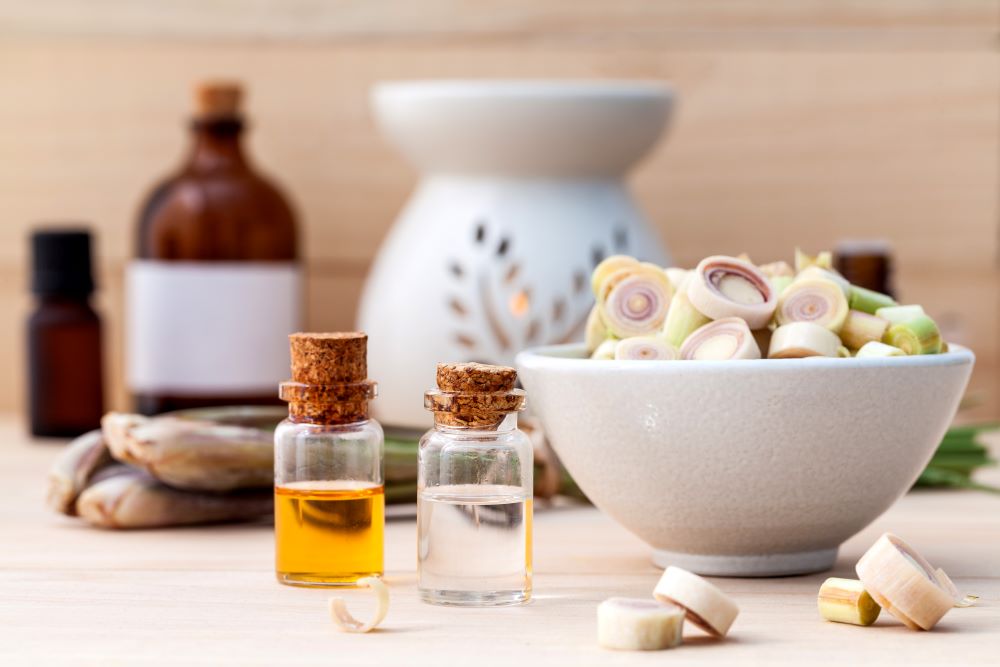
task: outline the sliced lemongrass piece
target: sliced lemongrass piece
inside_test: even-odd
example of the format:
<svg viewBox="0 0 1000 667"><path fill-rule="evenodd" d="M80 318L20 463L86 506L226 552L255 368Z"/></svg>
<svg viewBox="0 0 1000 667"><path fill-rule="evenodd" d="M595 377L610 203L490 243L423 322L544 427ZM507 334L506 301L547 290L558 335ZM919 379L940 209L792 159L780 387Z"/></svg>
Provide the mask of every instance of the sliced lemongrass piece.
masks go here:
<svg viewBox="0 0 1000 667"><path fill-rule="evenodd" d="M738 606L725 594L715 586L698 575L674 566L668 566L653 591L654 598L663 602L675 604L685 610L687 620L713 636L722 637L726 635L739 613Z"/></svg>
<svg viewBox="0 0 1000 667"><path fill-rule="evenodd" d="M844 345L851 349L859 349L869 342L881 341L890 324L887 320L878 317L858 310L850 310L839 332L840 337Z"/></svg>
<svg viewBox="0 0 1000 667"><path fill-rule="evenodd" d="M615 350L619 339L609 338L601 343L594 351L591 355L591 359L600 360L613 360L615 357Z"/></svg>
<svg viewBox="0 0 1000 667"><path fill-rule="evenodd" d="M658 650L672 648L681 644L685 611L676 605L661 602L652 599L610 598L598 605L598 644L605 648L623 650Z"/></svg>
<svg viewBox="0 0 1000 667"><path fill-rule="evenodd" d="M619 338L651 334L661 328L668 310L673 292L665 273L658 268L639 264L635 266L622 269L608 277L602 284L602 293L598 300L602 310L601 315L610 333Z"/></svg>
<svg viewBox="0 0 1000 667"><path fill-rule="evenodd" d="M685 291L677 291L673 298L666 316L663 331L664 338L675 347L680 347L690 334L712 320L693 307Z"/></svg>
<svg viewBox="0 0 1000 667"><path fill-rule="evenodd" d="M752 332L745 321L737 317L728 317L710 322L691 333L684 342L680 350L680 358L687 360L759 359L761 354Z"/></svg>
<svg viewBox="0 0 1000 667"><path fill-rule="evenodd" d="M778 297L794 282L795 278L791 276L777 276L769 278L776 297Z"/></svg>
<svg viewBox="0 0 1000 667"><path fill-rule="evenodd" d="M797 273L809 267L814 266L825 269L831 269L833 264L832 259L832 253L829 251L822 251L815 256L810 256L797 247L795 253L795 268Z"/></svg>
<svg viewBox="0 0 1000 667"><path fill-rule="evenodd" d="M632 257L624 255L614 255L606 258L597 265L592 274L591 284L593 293L597 296L601 293L601 286L604 280L621 269L638 265L638 260Z"/></svg>
<svg viewBox="0 0 1000 667"><path fill-rule="evenodd" d="M923 315L890 326L883 337L882 342L897 347L908 355L933 354L939 353L941 349L941 339L939 330L935 322L929 316Z"/></svg>
<svg viewBox="0 0 1000 667"><path fill-rule="evenodd" d="M921 305L908 305L883 307L876 310L875 315L888 321L893 324L904 322L926 314Z"/></svg>
<svg viewBox="0 0 1000 667"><path fill-rule="evenodd" d="M817 601L819 612L824 619L835 622L866 626L873 624L880 614L881 608L866 591L861 581L831 577L824 581L819 590Z"/></svg>
<svg viewBox="0 0 1000 667"><path fill-rule="evenodd" d="M820 278L797 279L783 291L778 301L775 318L779 326L795 322L810 322L834 332L839 331L843 325L849 310L847 300L843 292L835 282Z"/></svg>
<svg viewBox="0 0 1000 667"><path fill-rule="evenodd" d="M750 328L761 328L767 324L774 312L777 301L772 287L767 277L751 264L733 257L711 256L700 261L688 285L687 293L692 305L703 314L712 319L738 317L744 320Z"/></svg>
<svg viewBox="0 0 1000 667"><path fill-rule="evenodd" d="M849 296L851 284L839 274L834 271L812 266L805 269L797 274L795 280L818 279L823 279L833 282L838 285L844 294L846 300Z"/></svg>
<svg viewBox="0 0 1000 667"><path fill-rule="evenodd" d="M891 297L885 294L854 285L851 285L849 292L849 304L851 309L857 310L871 314L875 314L881 308L898 306L898 303Z"/></svg>
<svg viewBox="0 0 1000 667"><path fill-rule="evenodd" d="M948 341L942 340L941 343L940 353L945 353L949 351L949 346L947 342Z"/></svg>
<svg viewBox="0 0 1000 667"><path fill-rule="evenodd" d="M608 336L608 332L607 327L603 320L600 306L595 304L592 308L588 316L585 327L585 342L588 353L592 353Z"/></svg>
<svg viewBox="0 0 1000 667"><path fill-rule="evenodd" d="M678 358L678 350L662 338L655 336L635 336L618 341L615 347L614 360L673 360Z"/></svg>
<svg viewBox="0 0 1000 667"><path fill-rule="evenodd" d="M864 587L876 602L888 612L910 628L916 630L929 630L955 605L953 595L942 587L935 575L932 566L917 552L895 535L886 533L865 553L856 565L856 571Z"/></svg>
<svg viewBox="0 0 1000 667"><path fill-rule="evenodd" d="M769 278L782 277L794 277L795 272L791 265L781 260L757 266L763 274Z"/></svg>
<svg viewBox="0 0 1000 667"><path fill-rule="evenodd" d="M859 358L888 357L899 356L906 356L905 352L897 347L885 344L881 342L873 341L862 346L857 352L855 356Z"/></svg>
<svg viewBox="0 0 1000 667"><path fill-rule="evenodd" d="M664 270L675 293L681 290L690 272L688 270L677 267L669 267Z"/></svg>
<svg viewBox="0 0 1000 667"><path fill-rule="evenodd" d="M851 350L843 345L838 348L838 352L837 356L840 358L851 358L852 356Z"/></svg>
<svg viewBox="0 0 1000 667"><path fill-rule="evenodd" d="M838 357L841 343L837 335L824 327L811 322L792 322L779 327L773 332L767 358L775 359L780 358L798 358L815 356L832 357Z"/></svg>
<svg viewBox="0 0 1000 667"><path fill-rule="evenodd" d="M332 619L342 631L354 633L367 633L380 624L387 614L389 605L389 593L388 588L382 580L377 577L365 577L357 580L356 585L360 587L368 587L375 593L377 606L372 619L366 622L362 622L356 619L347 609L343 598L338 597L330 598L329 603L329 608Z"/></svg>
<svg viewBox="0 0 1000 667"><path fill-rule="evenodd" d="M955 607L965 608L975 605L979 598L978 596L970 594L963 595L947 574L941 568L937 568L934 573L935 577L940 585L953 597Z"/></svg>

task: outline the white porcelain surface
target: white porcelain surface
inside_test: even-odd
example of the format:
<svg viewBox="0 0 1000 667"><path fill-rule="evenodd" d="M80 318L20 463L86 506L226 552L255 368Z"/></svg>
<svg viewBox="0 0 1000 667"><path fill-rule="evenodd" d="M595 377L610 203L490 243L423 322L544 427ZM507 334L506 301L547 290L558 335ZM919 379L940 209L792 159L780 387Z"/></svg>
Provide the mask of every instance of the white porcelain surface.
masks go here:
<svg viewBox="0 0 1000 667"><path fill-rule="evenodd" d="M709 361L595 361L584 359L581 345L541 347L518 354L517 365L532 408L542 419L555 450L583 491L599 507L652 546L657 565L676 564L703 574L745 576L795 574L831 568L839 545L878 517L914 483L952 420L973 368L974 354L956 345L949 354L894 358Z"/></svg>
<svg viewBox="0 0 1000 667"><path fill-rule="evenodd" d="M440 81L381 84L373 90L372 103L381 130L421 171L420 182L379 251L363 292L358 326L369 334L369 375L380 382L380 397L372 404L377 418L389 425L427 427L431 419L422 406L422 393L433 385L436 362L469 360L511 364L516 352L530 346L579 339L590 305L589 274L603 255L626 253L663 264L670 260L623 183L626 170L651 150L665 125L673 96L667 87L650 84L568 82Z"/></svg>

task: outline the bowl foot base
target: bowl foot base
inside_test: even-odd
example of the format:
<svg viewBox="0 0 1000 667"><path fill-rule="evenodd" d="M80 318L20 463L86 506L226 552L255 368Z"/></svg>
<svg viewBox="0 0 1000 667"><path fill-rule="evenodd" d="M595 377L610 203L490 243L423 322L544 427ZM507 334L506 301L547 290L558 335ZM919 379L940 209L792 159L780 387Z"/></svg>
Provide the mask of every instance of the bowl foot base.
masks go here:
<svg viewBox="0 0 1000 667"><path fill-rule="evenodd" d="M789 553L746 555L712 555L694 554L662 550L653 550L653 563L662 568L673 565L701 575L737 577L763 577L807 574L829 570L833 567L838 553L838 548Z"/></svg>

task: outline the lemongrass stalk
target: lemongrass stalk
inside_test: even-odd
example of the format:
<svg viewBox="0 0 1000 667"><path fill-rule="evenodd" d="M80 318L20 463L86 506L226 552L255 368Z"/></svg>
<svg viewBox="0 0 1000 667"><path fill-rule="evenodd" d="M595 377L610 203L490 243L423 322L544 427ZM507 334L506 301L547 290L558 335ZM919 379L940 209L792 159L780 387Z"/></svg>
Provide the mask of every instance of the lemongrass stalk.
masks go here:
<svg viewBox="0 0 1000 667"><path fill-rule="evenodd" d="M865 344L858 350L855 356L859 358L886 357L899 356L906 356L905 352L897 347L885 344L881 342L873 341Z"/></svg>
<svg viewBox="0 0 1000 667"><path fill-rule="evenodd" d="M822 278L797 279L783 291L778 301L775 318L779 326L794 322L811 322L834 332L839 331L843 325L849 310L846 297L840 288L835 282Z"/></svg>
<svg viewBox="0 0 1000 667"><path fill-rule="evenodd" d="M837 357L841 346L839 337L824 327L812 322L802 321L796 321L780 326L773 332L768 354L768 358L774 359L783 358L797 358L814 356Z"/></svg>
<svg viewBox="0 0 1000 667"><path fill-rule="evenodd" d="M759 359L761 354L753 335L746 322L737 316L712 321L693 332L685 341L680 350L680 359L691 360Z"/></svg>
<svg viewBox="0 0 1000 667"><path fill-rule="evenodd" d="M881 341L886 331L890 325L889 321L861 311L850 310L839 333L842 342L849 349L858 350L868 342Z"/></svg>
<svg viewBox="0 0 1000 667"><path fill-rule="evenodd" d="M679 291L674 296L664 322L663 335L667 342L676 347L680 347L688 336L700 327L712 321L693 306L685 292Z"/></svg>
<svg viewBox="0 0 1000 667"><path fill-rule="evenodd" d="M904 322L926 314L922 307L914 304L915 305L902 305L878 308L875 313L876 316L889 321L892 325Z"/></svg>
<svg viewBox="0 0 1000 667"><path fill-rule="evenodd" d="M618 341L615 347L614 360L673 360L678 358L678 350L661 337L653 336L636 336Z"/></svg>
<svg viewBox="0 0 1000 667"><path fill-rule="evenodd" d="M631 267L639 264L638 260L632 257L624 255L613 255L606 258L597 265L592 273L591 284L593 293L597 296L600 294L603 281L613 274L621 269Z"/></svg>
<svg viewBox="0 0 1000 667"><path fill-rule="evenodd" d="M929 317L922 315L890 326L881 342L897 347L902 350L908 355L931 354L938 354L941 349L941 339L939 330L935 322Z"/></svg>
<svg viewBox="0 0 1000 667"><path fill-rule="evenodd" d="M851 284L849 292L849 304L851 309L860 311L871 314L875 314L881 308L898 306L898 303L891 297L885 294Z"/></svg>

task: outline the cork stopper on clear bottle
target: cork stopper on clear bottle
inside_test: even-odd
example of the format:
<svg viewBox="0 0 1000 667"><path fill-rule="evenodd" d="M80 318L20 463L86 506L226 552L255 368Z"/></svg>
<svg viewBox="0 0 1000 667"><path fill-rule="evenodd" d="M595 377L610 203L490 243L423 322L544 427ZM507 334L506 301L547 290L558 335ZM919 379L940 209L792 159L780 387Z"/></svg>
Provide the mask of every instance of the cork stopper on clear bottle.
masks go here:
<svg viewBox="0 0 1000 667"><path fill-rule="evenodd" d="M339 333L298 333L290 335L292 379L280 384L279 396L289 403L289 419L294 422L335 425L362 421L368 419L368 404L377 394L377 384L367 377L367 335L360 332Z"/></svg>
<svg viewBox="0 0 1000 667"><path fill-rule="evenodd" d="M438 388L425 392L425 407L435 413L435 423L449 427L494 430L499 426L507 414L524 410L526 400L524 391L515 388L517 375L513 368L472 362L468 363L440 363L437 367L436 379Z"/></svg>

